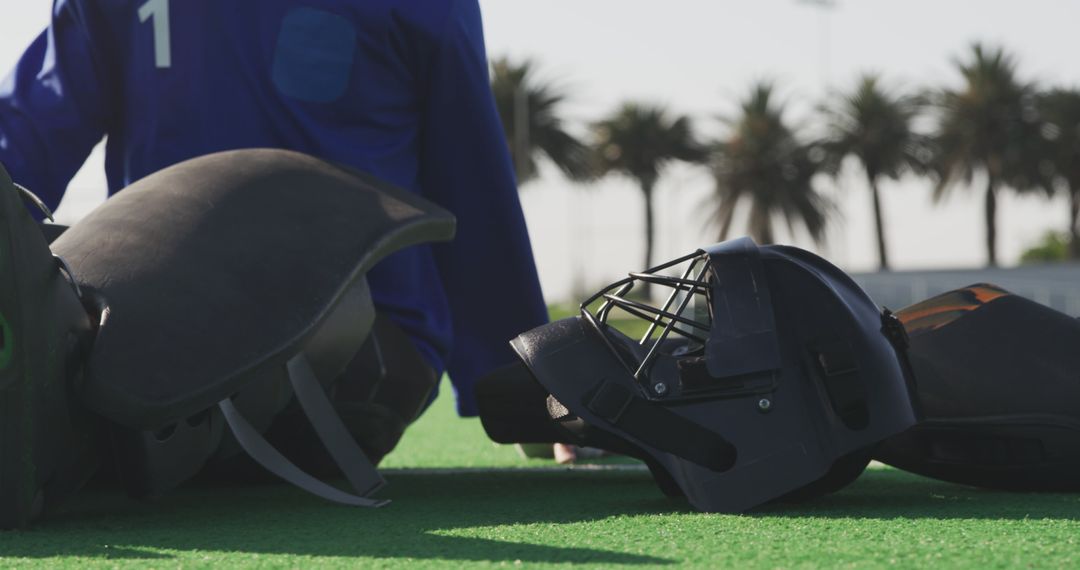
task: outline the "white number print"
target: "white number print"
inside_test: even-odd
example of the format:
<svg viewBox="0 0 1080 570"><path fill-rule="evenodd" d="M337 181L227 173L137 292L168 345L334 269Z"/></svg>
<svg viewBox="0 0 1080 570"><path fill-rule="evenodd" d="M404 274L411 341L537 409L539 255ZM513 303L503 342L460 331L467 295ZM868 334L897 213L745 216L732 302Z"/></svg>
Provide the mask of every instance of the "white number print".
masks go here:
<svg viewBox="0 0 1080 570"><path fill-rule="evenodd" d="M145 23L152 18L153 22L155 57L156 68L171 68L171 45L169 15L169 0L149 0L138 9L139 22Z"/></svg>

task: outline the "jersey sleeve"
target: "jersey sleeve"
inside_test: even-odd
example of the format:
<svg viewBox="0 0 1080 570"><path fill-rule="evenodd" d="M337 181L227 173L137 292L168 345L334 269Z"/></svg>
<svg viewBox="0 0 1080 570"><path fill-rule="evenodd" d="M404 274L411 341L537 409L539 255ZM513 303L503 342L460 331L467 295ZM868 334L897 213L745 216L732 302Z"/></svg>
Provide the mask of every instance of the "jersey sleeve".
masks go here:
<svg viewBox="0 0 1080 570"><path fill-rule="evenodd" d="M478 1L462 0L454 6L429 69L420 167L423 192L428 198L448 209L457 217L458 227L456 240L435 247L436 264L448 299L453 325L453 344L447 368L456 392L459 414L472 417L478 413L473 389L477 378L516 359L508 343L516 335L547 322L547 316L507 146L491 91Z"/></svg>
<svg viewBox="0 0 1080 570"><path fill-rule="evenodd" d="M92 33L79 6L66 0L56 0L49 29L38 36L22 55L15 67L0 84L0 160L14 180L34 191L52 210L58 206L68 183L106 132L106 97L99 79L101 75L90 40Z"/></svg>

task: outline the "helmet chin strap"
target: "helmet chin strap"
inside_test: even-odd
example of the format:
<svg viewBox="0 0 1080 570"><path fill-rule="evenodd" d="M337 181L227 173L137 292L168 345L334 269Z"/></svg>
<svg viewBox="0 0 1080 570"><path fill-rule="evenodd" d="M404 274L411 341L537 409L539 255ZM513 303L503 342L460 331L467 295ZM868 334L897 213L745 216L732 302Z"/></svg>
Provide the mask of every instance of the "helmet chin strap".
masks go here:
<svg viewBox="0 0 1080 570"><path fill-rule="evenodd" d="M51 222L55 221L53 213L43 201L35 194L23 186L17 183L12 183L20 193L24 200L33 205L43 213L45 217Z"/></svg>
<svg viewBox="0 0 1080 570"><path fill-rule="evenodd" d="M322 481L303 471L272 446L241 414L230 399L219 401L219 406L237 441L254 460L271 472L290 483L312 494L333 502L350 506L375 508L390 504L388 500L373 499L369 497L385 485L385 481L345 427L319 382L305 355L301 353L286 363L290 383L304 412L320 439L357 494L347 493Z"/></svg>
<svg viewBox="0 0 1080 570"><path fill-rule="evenodd" d="M663 406L635 396L631 390L617 383L604 381L597 386L584 402L585 408L599 418L644 444L662 451L673 454L714 471L723 472L734 466L737 458L736 448L719 434L673 412Z"/></svg>

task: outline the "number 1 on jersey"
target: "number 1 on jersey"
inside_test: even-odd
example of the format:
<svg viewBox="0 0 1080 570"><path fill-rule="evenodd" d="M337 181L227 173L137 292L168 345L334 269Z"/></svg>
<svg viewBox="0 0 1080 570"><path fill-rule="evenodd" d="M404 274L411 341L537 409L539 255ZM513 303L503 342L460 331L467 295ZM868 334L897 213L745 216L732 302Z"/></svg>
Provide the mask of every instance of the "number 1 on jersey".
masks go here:
<svg viewBox="0 0 1080 570"><path fill-rule="evenodd" d="M171 45L169 17L169 0L149 0L138 9L139 22L145 23L149 19L153 18L153 24L155 56L155 64L157 68L171 68Z"/></svg>

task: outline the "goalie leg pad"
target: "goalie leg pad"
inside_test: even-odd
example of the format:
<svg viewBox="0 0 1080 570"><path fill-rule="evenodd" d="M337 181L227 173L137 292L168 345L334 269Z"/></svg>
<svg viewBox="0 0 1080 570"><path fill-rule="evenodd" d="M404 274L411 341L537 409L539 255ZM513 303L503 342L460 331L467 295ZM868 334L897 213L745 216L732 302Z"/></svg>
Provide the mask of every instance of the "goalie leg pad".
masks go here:
<svg viewBox="0 0 1080 570"><path fill-rule="evenodd" d="M69 282L65 263L54 257L41 230L25 209L24 200L31 195L15 184L0 166L0 529L21 527L42 514L43 510L79 487L96 469L95 435L98 426L91 416L72 404L82 384L82 360L89 345L91 326L76 288Z"/></svg>
<svg viewBox="0 0 1080 570"><path fill-rule="evenodd" d="M949 481L983 487L1024 491L1080 491L1080 321L992 285L980 284L947 293L897 312L910 338L909 355L925 420L907 431L883 442L875 452L875 458L899 468Z"/></svg>

